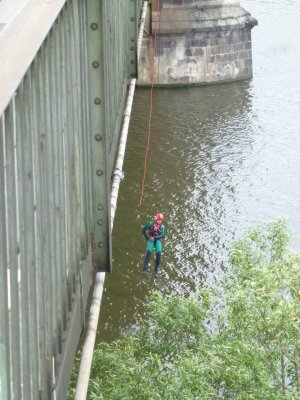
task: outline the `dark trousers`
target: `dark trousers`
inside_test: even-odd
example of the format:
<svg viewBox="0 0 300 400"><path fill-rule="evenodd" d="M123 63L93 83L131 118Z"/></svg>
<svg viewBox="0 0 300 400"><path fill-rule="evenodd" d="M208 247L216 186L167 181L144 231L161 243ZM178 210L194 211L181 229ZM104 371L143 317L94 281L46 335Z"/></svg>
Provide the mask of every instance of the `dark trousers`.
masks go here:
<svg viewBox="0 0 300 400"><path fill-rule="evenodd" d="M157 252L156 255L155 265L154 270L154 275L156 276L158 272L159 267L161 259L161 252ZM146 272L148 268L149 261L150 259L151 253L150 251L146 251L145 257L144 260L143 268L143 272Z"/></svg>

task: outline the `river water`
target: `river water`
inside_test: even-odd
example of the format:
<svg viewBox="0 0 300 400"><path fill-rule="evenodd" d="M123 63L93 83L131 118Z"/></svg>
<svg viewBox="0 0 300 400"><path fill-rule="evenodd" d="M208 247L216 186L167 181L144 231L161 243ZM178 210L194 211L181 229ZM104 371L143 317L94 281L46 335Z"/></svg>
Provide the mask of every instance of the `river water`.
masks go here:
<svg viewBox="0 0 300 400"><path fill-rule="evenodd" d="M233 240L240 237L247 228L282 217L287 220L289 228L294 234L291 244L293 251L300 251L300 181L299 177L300 167L300 0L245 0L240 3L258 20L259 25L252 30L253 63L254 75L253 80L202 87L156 90L154 96L152 129L144 201L139 205L146 142L149 106L149 89L136 90L124 166L125 178L121 185L113 235L113 273L107 277L101 310L98 340L112 340L130 329L143 312L153 289L167 293L179 293L187 295L204 286L218 286L228 267L228 250ZM153 256L150 271L145 277L140 274L146 244L140 229L157 211L165 214L166 235L159 278L153 279L151 275L154 261Z"/></svg>

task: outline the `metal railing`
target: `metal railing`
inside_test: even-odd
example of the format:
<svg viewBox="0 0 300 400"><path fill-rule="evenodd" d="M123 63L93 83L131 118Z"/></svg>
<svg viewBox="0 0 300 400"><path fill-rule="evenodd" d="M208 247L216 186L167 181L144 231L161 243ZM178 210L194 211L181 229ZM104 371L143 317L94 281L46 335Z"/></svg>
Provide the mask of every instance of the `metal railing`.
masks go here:
<svg viewBox="0 0 300 400"><path fill-rule="evenodd" d="M1 83L0 104L0 212L1 216L0 247L0 400L64 399L67 388L75 351L84 322L84 315L90 283L90 275L94 259L107 271L110 267L109 194L112 166L121 123L129 75L135 73L135 44L140 1L58 0L28 0L26 6L0 35L0 79Z"/></svg>

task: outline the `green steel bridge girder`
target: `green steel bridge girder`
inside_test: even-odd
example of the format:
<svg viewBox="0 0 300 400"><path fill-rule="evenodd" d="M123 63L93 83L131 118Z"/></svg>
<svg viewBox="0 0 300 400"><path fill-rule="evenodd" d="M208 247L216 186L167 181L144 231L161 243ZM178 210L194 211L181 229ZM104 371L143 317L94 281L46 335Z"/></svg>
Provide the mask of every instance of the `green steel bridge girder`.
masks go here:
<svg viewBox="0 0 300 400"><path fill-rule="evenodd" d="M68 386L73 360L84 321L93 262L103 271L111 271L111 246L110 201L111 179L119 135L122 124L129 79L136 74L136 51L138 24L142 0L28 0L13 21L0 34L0 53L6 61L0 65L1 90L0 95L0 181L1 185L0 206L1 219L0 242L0 392L4 400L11 398L47 400L56 397L63 399Z"/></svg>
<svg viewBox="0 0 300 400"><path fill-rule="evenodd" d="M135 77L137 70L137 54L136 49L139 17L142 4L142 0L118 1L119 2L91 0L88 4L88 37L89 108L91 128L91 132L94 142L92 146L92 155L93 165L91 178L92 182L94 225L93 237L94 245L94 260L98 271L111 271L112 267L110 213L110 187L112 171L123 113L128 82L129 77Z"/></svg>
<svg viewBox="0 0 300 400"><path fill-rule="evenodd" d="M94 136L94 142L91 148L92 152L92 174L91 178L92 184L93 209L94 229L93 235L94 245L94 260L99 270L110 271L111 255L111 242L109 230L109 176L107 168L109 155L107 153L107 138L105 134L106 129L105 122L105 105L104 60L104 44L103 35L104 31L103 12L103 8L101 2L93 0L88 2L88 11L87 15L88 25L88 33L87 37L88 45L88 63L89 85L89 101L90 127L92 136Z"/></svg>

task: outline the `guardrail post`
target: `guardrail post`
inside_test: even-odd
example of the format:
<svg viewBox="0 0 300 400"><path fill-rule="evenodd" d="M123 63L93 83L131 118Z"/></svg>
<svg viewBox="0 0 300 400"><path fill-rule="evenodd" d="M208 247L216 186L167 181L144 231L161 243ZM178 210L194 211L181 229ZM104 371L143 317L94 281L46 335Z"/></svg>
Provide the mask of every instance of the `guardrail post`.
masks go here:
<svg viewBox="0 0 300 400"><path fill-rule="evenodd" d="M109 217L109 187L110 177L108 177L107 158L107 148L105 116L104 66L103 19L103 9L106 2L97 0L90 0L87 4L88 32L87 40L88 44L88 64L89 86L89 110L90 124L92 139L92 183L94 223L94 260L98 271L111 271L111 239Z"/></svg>

